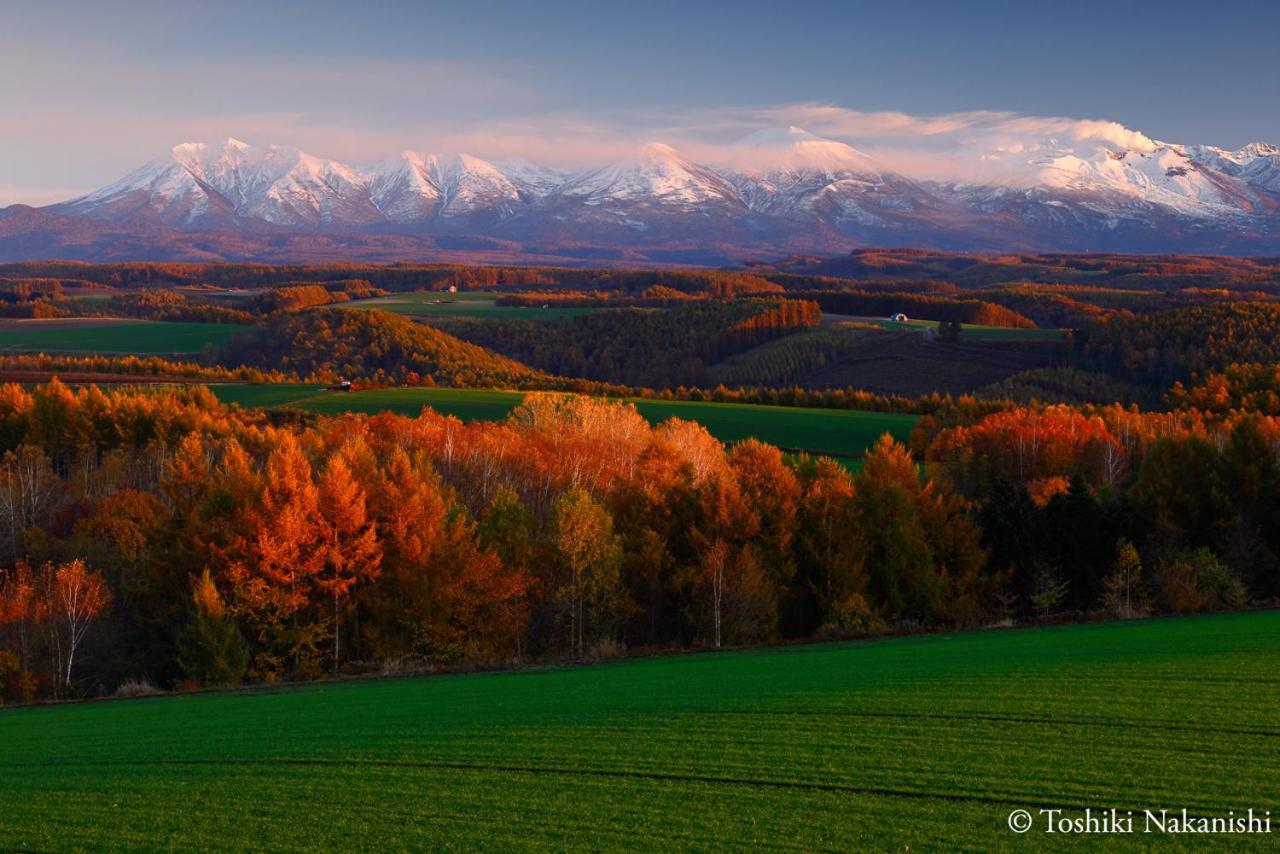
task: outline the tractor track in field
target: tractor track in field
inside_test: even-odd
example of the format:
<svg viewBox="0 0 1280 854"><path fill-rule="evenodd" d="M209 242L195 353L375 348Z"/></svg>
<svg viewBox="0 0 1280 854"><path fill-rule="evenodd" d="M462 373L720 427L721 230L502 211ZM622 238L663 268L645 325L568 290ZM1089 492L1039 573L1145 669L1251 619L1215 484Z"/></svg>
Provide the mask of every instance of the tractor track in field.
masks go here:
<svg viewBox="0 0 1280 854"><path fill-rule="evenodd" d="M510 774L570 778L576 777L727 786L736 788L818 792L900 799L912 801L939 801L991 806L1037 809L1048 807L1057 809L1081 811L1097 805L1089 802L1067 802L1060 799L1034 800L1020 794L1005 798L992 795L933 792L817 781L756 779L705 774L687 774L600 768L572 768L515 764L357 758L341 759L279 757L242 759L212 758L113 760L84 760L39 763L40 768L179 767L196 767L365 768L426 770ZM1186 809L1212 813L1213 806L1186 803ZM37 767L35 763L9 763L10 768ZM1118 810L1126 807L1116 804Z"/></svg>
<svg viewBox="0 0 1280 854"><path fill-rule="evenodd" d="M1176 732L1254 736L1266 738L1280 738L1280 731L1267 729L1235 728L1174 723L1153 723L1108 719L1063 718L1005 715L994 713L961 713L848 711L832 710L764 710L687 710L699 714L733 715L737 716L812 717L929 720L952 722L968 722L1017 723L1048 726L1072 726L1160 732Z"/></svg>

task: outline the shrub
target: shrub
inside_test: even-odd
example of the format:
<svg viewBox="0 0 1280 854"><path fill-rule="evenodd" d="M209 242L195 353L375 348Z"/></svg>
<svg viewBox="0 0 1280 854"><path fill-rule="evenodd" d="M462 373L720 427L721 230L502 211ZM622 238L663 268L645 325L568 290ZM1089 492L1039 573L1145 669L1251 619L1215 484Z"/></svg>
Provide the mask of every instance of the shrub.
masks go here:
<svg viewBox="0 0 1280 854"><path fill-rule="evenodd" d="M160 695L166 693L144 678L130 678L123 681L117 688L112 696L118 698L134 698Z"/></svg>
<svg viewBox="0 0 1280 854"><path fill-rule="evenodd" d="M1247 597L1245 589L1239 578L1208 549L1200 549L1193 552L1178 552L1160 562L1153 577L1157 595L1165 609L1176 613L1189 613L1240 607L1245 604Z"/></svg>
<svg viewBox="0 0 1280 854"><path fill-rule="evenodd" d="M849 634L861 634L882 631L885 626L884 620L867 601L865 597L857 592L833 603L820 630L821 635L831 637Z"/></svg>

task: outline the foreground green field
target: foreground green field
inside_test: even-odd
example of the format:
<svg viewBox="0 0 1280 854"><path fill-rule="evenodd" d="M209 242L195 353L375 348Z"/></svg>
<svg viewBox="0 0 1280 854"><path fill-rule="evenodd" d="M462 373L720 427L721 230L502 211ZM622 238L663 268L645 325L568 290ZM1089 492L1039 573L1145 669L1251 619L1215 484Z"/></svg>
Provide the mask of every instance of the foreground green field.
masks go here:
<svg viewBox="0 0 1280 854"><path fill-rule="evenodd" d="M752 437L781 447L844 455L860 455L886 431L904 442L915 425L915 416L843 410L684 401L633 400L640 414L653 424L674 417L700 422L719 440L729 443ZM351 392L332 392L313 386L213 386L214 393L224 402L263 407L291 406L325 414L390 411L415 416L424 405L465 420L502 420L524 399L521 392L452 389L398 388Z"/></svg>
<svg viewBox="0 0 1280 854"><path fill-rule="evenodd" d="M542 320L576 316L602 310L601 308L579 307L536 307L500 306L496 304L497 293L465 291L456 293L438 292L397 294L343 303L336 307L360 309L379 309L408 316L425 317L512 318Z"/></svg>
<svg viewBox="0 0 1280 854"><path fill-rule="evenodd" d="M1280 663L1280 611L1248 614L936 636L634 660L594 667L357 682L0 711L0 838L8 849L198 848L203 849L597 849L1034 850L1069 838L1044 834L1039 808L1190 811L1193 816L1280 809L1280 778L1274 772L1280 721L1276 671ZM1108 837L1109 846L1204 845L1207 838L1143 835ZM1032 811L1037 825L1023 837L1006 827L1012 809ZM1219 838L1238 847L1262 847L1271 837Z"/></svg>
<svg viewBox="0 0 1280 854"><path fill-rule="evenodd" d="M96 320L11 321L0 326L0 350L32 352L85 352L150 355L159 354L194 354L209 348L221 348L233 335L247 331L240 325L189 322Z"/></svg>

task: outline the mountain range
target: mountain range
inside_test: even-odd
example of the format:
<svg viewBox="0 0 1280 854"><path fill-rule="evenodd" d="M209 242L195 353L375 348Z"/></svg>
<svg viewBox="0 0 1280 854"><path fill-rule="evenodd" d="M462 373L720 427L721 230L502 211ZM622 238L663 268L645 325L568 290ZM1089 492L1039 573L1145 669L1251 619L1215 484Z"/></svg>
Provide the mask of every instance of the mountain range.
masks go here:
<svg viewBox="0 0 1280 854"><path fill-rule="evenodd" d="M953 250L1280 253L1280 148L1258 142L1233 152L1206 145L1170 145L1133 133L1125 141L1040 139L976 153L983 168L966 177L912 177L849 145L792 127L764 130L718 150L714 162L695 162L668 145L652 141L624 160L584 170L553 169L516 158L490 161L464 154L444 155L408 151L389 161L358 167L279 145L255 146L236 140L176 145L168 155L80 198L38 209L17 205L0 210L0 260L55 257L91 260L236 260L289 261L489 258L570 263L729 263L796 252L840 252L867 245L913 246Z"/></svg>

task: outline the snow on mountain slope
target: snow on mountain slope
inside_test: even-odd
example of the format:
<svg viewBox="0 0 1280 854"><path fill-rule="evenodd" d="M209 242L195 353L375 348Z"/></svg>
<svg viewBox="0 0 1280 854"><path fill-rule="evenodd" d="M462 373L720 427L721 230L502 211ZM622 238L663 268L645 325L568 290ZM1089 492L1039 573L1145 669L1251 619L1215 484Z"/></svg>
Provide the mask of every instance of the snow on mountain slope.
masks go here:
<svg viewBox="0 0 1280 854"><path fill-rule="evenodd" d="M466 154L447 156L416 152L404 152L400 158L370 167L364 174L373 205L392 223L415 223L435 216L454 217L486 212L509 217L523 202L545 195L562 177L559 173L519 160L504 162L501 166Z"/></svg>
<svg viewBox="0 0 1280 854"><path fill-rule="evenodd" d="M191 143L174 146L169 159L156 161L102 190L60 206L61 211L98 218L117 218L126 203L131 214L181 226L202 224L211 219L223 222L250 219L287 226L341 223L368 224L382 218L370 202L365 177L351 167L282 146L258 148L234 139L218 144Z"/></svg>
<svg viewBox="0 0 1280 854"><path fill-rule="evenodd" d="M272 146L264 151L257 169L246 176L249 189L243 203L236 206L241 213L280 225L352 223L374 223L382 218L370 201L365 178L357 170L334 161L320 159L294 149ZM216 188L219 182L211 181Z"/></svg>
<svg viewBox="0 0 1280 854"><path fill-rule="evenodd" d="M121 220L154 218L182 226L229 223L235 219L234 207L180 164L172 161L154 161L126 175L119 180L83 197L53 207L60 212L92 218Z"/></svg>
<svg viewBox="0 0 1280 854"><path fill-rule="evenodd" d="M1160 209L1168 213L1195 219L1231 219L1251 212L1255 198L1251 188L1201 161L1185 148L1154 141L1138 135L1138 144L1127 148L1096 141L1066 143L1051 139L1001 148L981 153L985 174L982 180L945 184L964 197L989 202L1013 190L1055 203L1087 203L1092 209L1127 216L1149 209Z"/></svg>
<svg viewBox="0 0 1280 854"><path fill-rule="evenodd" d="M535 199L548 195L565 182L568 176L566 172L539 165L520 157L510 157L493 161L493 165L517 188L522 198Z"/></svg>
<svg viewBox="0 0 1280 854"><path fill-rule="evenodd" d="M1245 146L1234 152L1211 146L1190 146L1188 152L1192 159L1210 168L1234 178L1275 198L1280 200L1280 146L1257 142Z"/></svg>
<svg viewBox="0 0 1280 854"><path fill-rule="evenodd" d="M399 158L371 166L366 172L371 202L391 223L409 223L428 218L435 213L440 203L441 192L431 178L431 165L426 158L430 156L406 150Z"/></svg>
<svg viewBox="0 0 1280 854"><path fill-rule="evenodd" d="M815 217L840 225L890 226L903 215L927 205L927 192L915 182L881 168L870 156L840 141L822 138L795 127L759 130L729 147L723 160L727 174L750 209L772 215Z"/></svg>
<svg viewBox="0 0 1280 854"><path fill-rule="evenodd" d="M741 204L736 190L730 182L710 168L693 164L685 160L670 146L657 142L650 142L643 147L636 157L573 176L556 191L560 197L580 199L584 205L599 206L622 202L650 202L668 206L687 208L708 204L737 206Z"/></svg>
<svg viewBox="0 0 1280 854"><path fill-rule="evenodd" d="M521 200L519 191L509 178L491 163L465 154L448 156L425 155L433 183L440 189L442 203L441 215L448 216L471 214L480 211L492 211L502 215L510 215Z"/></svg>
<svg viewBox="0 0 1280 854"><path fill-rule="evenodd" d="M173 148L172 159L205 187L210 188L228 202L240 216L259 219L278 225L326 224L337 222L368 223L381 218L370 203L364 178L356 169L331 160L325 160L292 148L275 145L259 148L235 139L229 139L221 144L185 144Z"/></svg>

